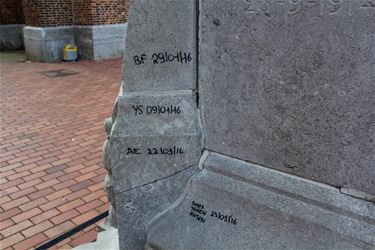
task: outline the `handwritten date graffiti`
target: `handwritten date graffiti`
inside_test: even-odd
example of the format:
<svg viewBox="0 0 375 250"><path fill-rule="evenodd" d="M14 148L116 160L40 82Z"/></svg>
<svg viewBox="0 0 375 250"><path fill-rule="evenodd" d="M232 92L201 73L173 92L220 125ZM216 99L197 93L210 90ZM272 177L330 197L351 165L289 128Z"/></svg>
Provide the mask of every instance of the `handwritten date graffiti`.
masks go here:
<svg viewBox="0 0 375 250"><path fill-rule="evenodd" d="M145 150L140 149L142 148L128 147L127 150L127 155L140 155L144 153L147 155L167 155L171 156L182 155L185 153L183 148L181 147L174 146L172 147L154 147L148 148Z"/></svg>
<svg viewBox="0 0 375 250"><path fill-rule="evenodd" d="M193 61L192 54L189 52L185 52L179 51L174 53L168 52L161 52L153 53L150 57L144 53L137 55L133 56L133 58L135 65L144 65L148 61L155 65L157 64L174 63L187 64L192 62Z"/></svg>
<svg viewBox="0 0 375 250"><path fill-rule="evenodd" d="M207 212L206 207L204 204L196 202L197 201L192 201L191 205L191 209L189 213L189 215L198 221L202 223L205 223L207 219L206 214L208 216ZM232 216L233 215L222 214L221 212L215 211L210 211L210 217L215 218L223 222L234 225L237 225L237 219Z"/></svg>
<svg viewBox="0 0 375 250"><path fill-rule="evenodd" d="M172 115L176 114L178 115L182 113L181 107L180 106L170 105L164 106L166 105L157 105L153 106L149 105L132 105L132 107L135 116L144 115L162 115L160 114Z"/></svg>

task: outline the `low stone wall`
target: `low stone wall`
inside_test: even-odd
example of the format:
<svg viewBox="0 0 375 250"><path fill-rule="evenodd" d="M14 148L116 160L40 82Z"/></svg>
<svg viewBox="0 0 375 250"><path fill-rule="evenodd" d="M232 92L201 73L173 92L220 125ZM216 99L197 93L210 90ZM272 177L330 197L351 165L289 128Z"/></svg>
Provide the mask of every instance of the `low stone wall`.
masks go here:
<svg viewBox="0 0 375 250"><path fill-rule="evenodd" d="M23 40L23 34L22 30L24 26L25 25L19 24L8 24L4 25L0 25L0 50L14 50L21 49L24 47Z"/></svg>
<svg viewBox="0 0 375 250"><path fill-rule="evenodd" d="M55 27L30 27L28 26L24 28L24 37L25 47L27 59L33 61L52 62L61 61L63 58L63 48L68 44L74 44L73 28L69 26Z"/></svg>
<svg viewBox="0 0 375 250"><path fill-rule="evenodd" d="M102 59L117 58L122 57L124 48L124 44L126 35L127 27L127 23L123 24L102 25L82 26L74 26L74 34L78 48L79 57L85 59L98 60Z"/></svg>
<svg viewBox="0 0 375 250"><path fill-rule="evenodd" d="M30 27L28 26L24 28L24 35L26 54L28 59L34 61L51 62L55 62L63 60L63 49L68 44L76 44L78 47L79 58L93 60L115 58L119 58L123 55L125 36L126 36L127 24L102 25L82 26L39 27Z"/></svg>

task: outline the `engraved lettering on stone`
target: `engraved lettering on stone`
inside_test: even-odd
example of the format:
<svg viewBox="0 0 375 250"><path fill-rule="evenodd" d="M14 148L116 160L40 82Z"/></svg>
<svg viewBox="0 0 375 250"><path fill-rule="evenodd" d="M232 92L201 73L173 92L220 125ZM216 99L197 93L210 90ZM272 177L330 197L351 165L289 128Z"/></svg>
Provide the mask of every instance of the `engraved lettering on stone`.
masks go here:
<svg viewBox="0 0 375 250"><path fill-rule="evenodd" d="M244 0L245 5L243 9L245 13L252 14L263 14L269 16L275 13L275 9L282 8L285 14L292 15L297 14L301 12L305 8L319 8L317 15L322 16L332 16L340 14L352 15L352 7L353 1L349 0L279 0L275 1L259 0ZM375 9L375 0L362 0L359 9L368 9L372 10Z"/></svg>
<svg viewBox="0 0 375 250"><path fill-rule="evenodd" d="M268 1L264 0L256 2L257 1L251 0L244 0L244 1L246 4L244 11L251 14L256 13L256 12L264 14L267 16L269 16L270 8L271 5L270 4ZM256 4L254 4L254 2L258 3Z"/></svg>
<svg viewBox="0 0 375 250"><path fill-rule="evenodd" d="M300 11L301 4L301 0L290 0L290 3L291 7L288 11L288 14L293 14L298 13L299 9Z"/></svg>
<svg viewBox="0 0 375 250"><path fill-rule="evenodd" d="M308 0L307 3L309 5L314 6L319 2L321 1L319 0Z"/></svg>
<svg viewBox="0 0 375 250"><path fill-rule="evenodd" d="M269 16L270 8L270 3L269 5L268 1L263 1L259 8L261 12L262 12L267 16Z"/></svg>
<svg viewBox="0 0 375 250"><path fill-rule="evenodd" d="M243 1L247 4L244 10L245 12L250 13L255 13L255 10L253 4L253 0L245 0Z"/></svg>
<svg viewBox="0 0 375 250"><path fill-rule="evenodd" d="M326 6L328 6L328 10L330 15L337 14L341 8L342 2L341 0L329 0L328 3L330 3Z"/></svg>
<svg viewBox="0 0 375 250"><path fill-rule="evenodd" d="M373 0L363 0L363 3L362 3L360 8L363 9L375 9L375 1Z"/></svg>

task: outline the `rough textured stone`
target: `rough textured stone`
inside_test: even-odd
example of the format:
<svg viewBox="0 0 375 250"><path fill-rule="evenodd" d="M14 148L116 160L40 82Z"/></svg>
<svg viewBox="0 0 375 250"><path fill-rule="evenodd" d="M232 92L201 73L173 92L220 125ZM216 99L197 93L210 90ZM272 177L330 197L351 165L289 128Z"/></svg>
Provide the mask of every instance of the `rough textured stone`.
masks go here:
<svg viewBox="0 0 375 250"><path fill-rule="evenodd" d="M372 195L367 193L352 189L348 188L342 188L340 189L341 193L345 194L358 198L363 199L374 202L375 204L375 195Z"/></svg>
<svg viewBox="0 0 375 250"><path fill-rule="evenodd" d="M197 166L193 166L189 168L165 179L125 192L118 194L116 199L118 204L117 211L118 209L117 215L119 227L119 235L120 249L144 249L146 242L146 237L145 228L155 216L173 204L183 192L190 178L197 170Z"/></svg>
<svg viewBox="0 0 375 250"><path fill-rule="evenodd" d="M22 49L23 47L23 29L24 25L18 24L9 24L7 25L0 25L0 50L13 50Z"/></svg>
<svg viewBox="0 0 375 250"><path fill-rule="evenodd" d="M198 162L201 154L201 130L198 121L198 113L194 94L190 91L170 91L166 92L130 93L123 96L119 96L118 101L115 122L111 133L110 144L113 185L115 192L122 192L164 178L195 164Z"/></svg>
<svg viewBox="0 0 375 250"><path fill-rule="evenodd" d="M123 68L123 84L112 117L113 125L105 153L107 165L111 165L112 176L107 182L115 201L121 249L143 249L146 242L144 227L148 227L146 249L370 249L375 247L375 206L373 202L362 200L340 193L347 190L358 189L350 195L371 197L375 190L373 164L375 160L375 99L375 70L375 7L371 1L317 0L234 1L230 0L201 0L201 9L196 11L196 0L132 0L130 7L130 14ZM194 95L196 80L196 13L200 13L199 99ZM206 151L201 158L200 171L189 181L201 153L202 138L197 108L197 99L200 104ZM184 64L178 62L180 52L192 54ZM171 62L162 62L164 52L171 55ZM190 183L183 193L185 183Z"/></svg>
<svg viewBox="0 0 375 250"><path fill-rule="evenodd" d="M315 182L214 153L209 153L203 164L203 170L193 176L185 196L180 198L181 202L172 206L172 210L167 211L157 217L148 228L148 241L146 249L372 249L375 245L375 207L373 203L351 197L340 193L338 189Z"/></svg>
<svg viewBox="0 0 375 250"><path fill-rule="evenodd" d="M375 6L373 1L364 0L352 1L307 0L295 1L241 1L223 0L202 0L201 14L199 82L206 146L210 150L336 186L355 189L375 195L375 81Z"/></svg>
<svg viewBox="0 0 375 250"><path fill-rule="evenodd" d="M145 227L154 217L172 204L180 195L194 172L202 151L202 136L197 105L196 87L196 0L132 0L130 4L130 13L126 38L123 68L123 80L120 94L117 99L112 117L113 124L105 151L107 165L111 165L110 195L115 197L116 214L115 218L119 229L120 249L143 249L146 242Z"/></svg>
<svg viewBox="0 0 375 250"><path fill-rule="evenodd" d="M195 89L196 75L196 4L196 0L131 0L129 10L129 27L126 40L126 52L124 58L123 75L123 91L164 90L176 90ZM162 58L166 52L171 61L164 62ZM188 60L190 54L191 59Z"/></svg>
<svg viewBox="0 0 375 250"><path fill-rule="evenodd" d="M100 226L102 230L103 231L99 232L97 238L95 242L85 244L74 248L76 250L118 250L119 248L118 234L118 230L117 229L113 227L108 225L102 224Z"/></svg>
<svg viewBox="0 0 375 250"><path fill-rule="evenodd" d="M112 25L75 26L74 25L74 30L76 42L78 44L79 54L80 58L94 60L114 58L122 57L123 55L126 34L127 28L127 24L114 24Z"/></svg>

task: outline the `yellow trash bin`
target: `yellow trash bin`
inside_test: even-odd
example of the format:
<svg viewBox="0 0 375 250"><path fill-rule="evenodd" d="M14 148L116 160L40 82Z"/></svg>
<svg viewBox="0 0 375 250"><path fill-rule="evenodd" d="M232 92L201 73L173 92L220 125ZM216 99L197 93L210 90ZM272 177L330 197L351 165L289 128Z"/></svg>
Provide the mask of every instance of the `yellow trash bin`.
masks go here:
<svg viewBox="0 0 375 250"><path fill-rule="evenodd" d="M76 61L78 57L77 50L78 52L77 46L68 44L68 45L65 46L64 51L64 61Z"/></svg>

